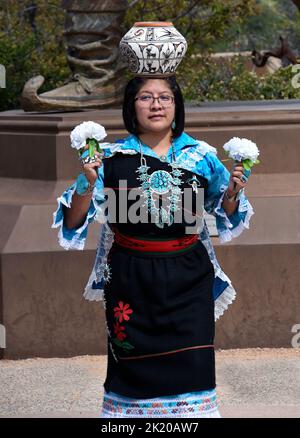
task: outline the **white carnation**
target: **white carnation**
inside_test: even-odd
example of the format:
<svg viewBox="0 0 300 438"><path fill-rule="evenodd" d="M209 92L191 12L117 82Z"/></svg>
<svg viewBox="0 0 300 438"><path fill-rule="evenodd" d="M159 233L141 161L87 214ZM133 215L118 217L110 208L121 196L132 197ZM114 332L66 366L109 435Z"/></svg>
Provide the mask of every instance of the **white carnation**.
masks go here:
<svg viewBox="0 0 300 438"><path fill-rule="evenodd" d="M246 159L249 159L254 162L256 161L259 155L259 151L257 145L252 141L245 138L234 137L223 145L224 150L228 152L228 156L233 159L239 162Z"/></svg>
<svg viewBox="0 0 300 438"><path fill-rule="evenodd" d="M80 124L75 127L70 134L71 144L72 148L80 149L86 146L86 141L89 137L89 139L95 139L99 142L107 136L105 129L102 125L91 121L87 121Z"/></svg>

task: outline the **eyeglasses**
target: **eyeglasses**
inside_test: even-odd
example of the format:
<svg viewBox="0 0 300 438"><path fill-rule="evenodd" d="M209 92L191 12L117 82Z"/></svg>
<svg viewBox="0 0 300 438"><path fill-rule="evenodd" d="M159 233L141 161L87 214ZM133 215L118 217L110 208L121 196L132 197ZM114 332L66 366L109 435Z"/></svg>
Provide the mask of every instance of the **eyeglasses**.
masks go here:
<svg viewBox="0 0 300 438"><path fill-rule="evenodd" d="M163 108L167 108L165 107L169 107L173 104L174 100L174 97L170 95L166 94L160 95L159 97L155 97L149 94L142 94L142 95L135 98L134 101L138 100L141 106L146 107L150 106L154 101L156 98Z"/></svg>

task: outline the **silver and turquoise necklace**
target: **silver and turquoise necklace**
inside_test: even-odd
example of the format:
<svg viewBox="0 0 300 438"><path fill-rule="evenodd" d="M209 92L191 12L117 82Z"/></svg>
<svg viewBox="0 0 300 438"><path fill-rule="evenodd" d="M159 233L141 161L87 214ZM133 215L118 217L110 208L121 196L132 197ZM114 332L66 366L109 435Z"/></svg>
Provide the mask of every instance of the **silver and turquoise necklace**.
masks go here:
<svg viewBox="0 0 300 438"><path fill-rule="evenodd" d="M163 170L156 170L149 175L148 171L150 168L147 163L142 151L142 145L139 138L139 142L141 159L140 160L141 165L137 168L136 172L139 174L138 178L141 182L142 195L146 201L142 206L146 206L151 215L154 216L154 222L158 227L163 228L165 225L170 226L174 221L174 214L179 208L177 204L180 199L181 192L183 193L179 186L184 181L180 178L183 173L179 168L179 164L176 163L173 141L172 142L172 162L168 164L172 167L172 171L170 172ZM162 195L167 193L170 192L170 196L166 198L170 201L167 208L160 207L156 207L154 199L154 194ZM162 156L160 161L165 161L166 157Z"/></svg>

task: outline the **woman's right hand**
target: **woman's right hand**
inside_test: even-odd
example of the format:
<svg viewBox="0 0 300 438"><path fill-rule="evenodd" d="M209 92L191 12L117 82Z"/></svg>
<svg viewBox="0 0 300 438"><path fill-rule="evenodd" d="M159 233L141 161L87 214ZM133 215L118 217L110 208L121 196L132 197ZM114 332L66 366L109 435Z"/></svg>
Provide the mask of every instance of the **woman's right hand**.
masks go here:
<svg viewBox="0 0 300 438"><path fill-rule="evenodd" d="M97 158L97 160L95 162L91 163L83 164L83 171L86 177L90 184L90 185L94 185L95 182L98 176L97 169L97 168L101 166L102 164L101 156L99 152L95 151L95 153L94 153ZM84 149L84 150L88 149L88 144Z"/></svg>

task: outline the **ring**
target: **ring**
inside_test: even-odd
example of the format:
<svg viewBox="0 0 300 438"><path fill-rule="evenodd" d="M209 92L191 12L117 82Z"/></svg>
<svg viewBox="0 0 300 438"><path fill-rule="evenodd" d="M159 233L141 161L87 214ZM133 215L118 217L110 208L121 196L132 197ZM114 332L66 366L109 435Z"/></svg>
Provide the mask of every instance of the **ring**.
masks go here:
<svg viewBox="0 0 300 438"><path fill-rule="evenodd" d="M249 180L248 179L244 174L240 177L240 180L244 183L245 183Z"/></svg>

